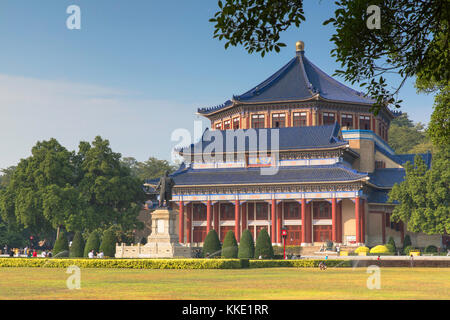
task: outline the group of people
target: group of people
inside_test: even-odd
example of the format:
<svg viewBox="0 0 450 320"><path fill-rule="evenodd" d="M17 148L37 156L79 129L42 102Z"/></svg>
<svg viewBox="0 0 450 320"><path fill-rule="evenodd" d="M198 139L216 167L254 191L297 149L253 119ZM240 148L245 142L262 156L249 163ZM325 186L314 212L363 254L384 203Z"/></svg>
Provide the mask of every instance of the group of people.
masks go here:
<svg viewBox="0 0 450 320"><path fill-rule="evenodd" d="M95 256L94 251L95 250L91 250L88 254L88 258L92 259L95 258L100 258L100 259L104 258L104 254L103 251L98 252Z"/></svg>
<svg viewBox="0 0 450 320"><path fill-rule="evenodd" d="M49 250L43 250L43 251L39 253L36 249L31 249L33 248L26 247L22 249L16 248L10 248L9 249L7 245L5 245L2 251L3 254L8 255L11 257L18 257L25 256L30 258L33 257L52 257L52 252Z"/></svg>

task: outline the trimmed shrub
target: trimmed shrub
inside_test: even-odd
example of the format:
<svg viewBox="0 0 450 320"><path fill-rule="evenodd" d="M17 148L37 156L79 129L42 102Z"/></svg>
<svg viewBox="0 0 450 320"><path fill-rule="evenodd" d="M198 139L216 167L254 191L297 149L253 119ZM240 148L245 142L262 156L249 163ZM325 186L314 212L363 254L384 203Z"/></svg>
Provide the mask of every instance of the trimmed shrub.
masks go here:
<svg viewBox="0 0 450 320"><path fill-rule="evenodd" d="M370 253L373 254L386 254L391 253L386 245L378 245L370 249Z"/></svg>
<svg viewBox="0 0 450 320"><path fill-rule="evenodd" d="M389 252L393 254L397 253L395 251L395 247L391 244L389 243L385 245L388 249L388 253Z"/></svg>
<svg viewBox="0 0 450 320"><path fill-rule="evenodd" d="M213 228L207 235L204 241L202 252L203 257L216 257L221 255L221 244L217 233Z"/></svg>
<svg viewBox="0 0 450 320"><path fill-rule="evenodd" d="M438 252L438 248L437 247L433 245L430 245L425 248L425 253L436 253Z"/></svg>
<svg viewBox="0 0 450 320"><path fill-rule="evenodd" d="M241 239L238 250L238 258L243 259L250 259L254 258L255 254L255 249L254 244L253 237L251 233L247 228L246 230L244 230L242 234Z"/></svg>
<svg viewBox="0 0 450 320"><path fill-rule="evenodd" d="M88 257L88 253L92 250L94 250L95 253L98 252L100 245L100 237L98 232L97 231L93 231L89 236L86 243L84 250L84 257Z"/></svg>
<svg viewBox="0 0 450 320"><path fill-rule="evenodd" d="M406 254L408 254L405 252L405 248L412 246L411 240L409 235L407 235L404 237L403 246L403 253Z"/></svg>
<svg viewBox="0 0 450 320"><path fill-rule="evenodd" d="M64 251L68 251L69 250L69 246L68 241L66 235L63 231L60 231L58 239L57 239L53 248L53 254L54 256Z"/></svg>
<svg viewBox="0 0 450 320"><path fill-rule="evenodd" d="M392 246L393 250L392 252L396 253L397 251L396 245L394 240L393 237L390 237L388 241L388 244Z"/></svg>
<svg viewBox="0 0 450 320"><path fill-rule="evenodd" d="M76 232L72 241L72 243L70 247L70 252L69 256L72 258L76 258L80 257L80 258L84 256L84 240L83 240L81 232Z"/></svg>
<svg viewBox="0 0 450 320"><path fill-rule="evenodd" d="M420 250L412 246L408 246L403 249L405 250L403 250L405 255L409 256L411 251L420 251Z"/></svg>
<svg viewBox="0 0 450 320"><path fill-rule="evenodd" d="M370 251L368 247L362 246L361 246L357 248L354 252L358 254L361 253L369 253L369 251Z"/></svg>
<svg viewBox="0 0 450 320"><path fill-rule="evenodd" d="M104 231L101 244L99 249L101 250L99 251L103 251L105 257L115 257L116 247L116 238L114 233L111 229L107 229L109 230Z"/></svg>
<svg viewBox="0 0 450 320"><path fill-rule="evenodd" d="M267 231L264 227L259 233L256 241L255 252L255 257L257 260L260 256L264 259L272 259L274 255L273 249L272 245L271 240Z"/></svg>
<svg viewBox="0 0 450 320"><path fill-rule="evenodd" d="M233 231L229 230L231 231L228 231L224 239L222 247L222 257L230 259L239 257L238 256L238 245Z"/></svg>

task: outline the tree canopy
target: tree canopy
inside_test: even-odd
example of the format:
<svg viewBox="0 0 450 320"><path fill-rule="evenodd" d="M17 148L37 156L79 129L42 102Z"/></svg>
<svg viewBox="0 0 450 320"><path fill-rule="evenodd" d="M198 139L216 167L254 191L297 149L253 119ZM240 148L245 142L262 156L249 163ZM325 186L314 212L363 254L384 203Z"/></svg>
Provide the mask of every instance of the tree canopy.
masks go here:
<svg viewBox="0 0 450 320"><path fill-rule="evenodd" d="M423 160L420 156L415 156L414 165L408 162L405 165L406 176L404 181L399 184L395 184L389 194L389 202L399 202L393 209L392 219L396 221L400 220L406 222L408 230L414 232L423 232L429 234L439 234L450 233L450 169L450 147L444 148L434 155L431 169L427 170L427 167Z"/></svg>
<svg viewBox="0 0 450 320"><path fill-rule="evenodd" d="M31 156L20 161L16 168L8 170L8 184L2 179L3 186L0 190L0 213L2 220L29 229L34 235L45 235L54 230L62 227L68 231L80 231L89 232L98 228L105 229L114 224L124 230L128 230L141 227L142 223L136 220L138 213L144 200L141 181L136 177L132 175L130 169L123 165L121 161L121 155L112 151L109 145L109 141L98 136L92 143L80 142L78 152L68 150L55 139L39 142L32 148Z"/></svg>

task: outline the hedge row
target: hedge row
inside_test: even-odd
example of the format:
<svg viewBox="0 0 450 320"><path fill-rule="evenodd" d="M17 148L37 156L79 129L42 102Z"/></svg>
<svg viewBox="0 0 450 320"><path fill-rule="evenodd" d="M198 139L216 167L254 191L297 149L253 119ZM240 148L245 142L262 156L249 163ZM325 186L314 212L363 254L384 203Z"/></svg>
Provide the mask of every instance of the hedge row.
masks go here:
<svg viewBox="0 0 450 320"><path fill-rule="evenodd" d="M317 267L321 260L266 260L226 259L63 259L31 258L0 258L0 267L35 267L58 268L66 268L72 265L75 265L81 268L119 268L142 269L226 269L255 268L288 267L294 267L298 268L309 267ZM327 266L350 267L352 261L344 260L327 260Z"/></svg>
<svg viewBox="0 0 450 320"><path fill-rule="evenodd" d="M320 262L322 262L325 260L315 259L296 259L292 260L250 260L249 265L250 268L262 268L283 267L306 268L318 267ZM329 267L352 267L352 261L348 260L326 260L326 265Z"/></svg>

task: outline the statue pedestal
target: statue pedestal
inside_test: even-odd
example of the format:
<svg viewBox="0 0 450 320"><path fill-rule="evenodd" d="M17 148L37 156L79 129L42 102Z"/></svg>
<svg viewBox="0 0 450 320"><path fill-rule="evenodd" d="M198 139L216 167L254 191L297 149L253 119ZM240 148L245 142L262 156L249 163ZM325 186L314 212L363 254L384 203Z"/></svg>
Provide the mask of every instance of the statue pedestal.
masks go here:
<svg viewBox="0 0 450 320"><path fill-rule="evenodd" d="M151 221L152 231L148 239L147 244L141 247L141 251L138 257L159 258L186 257L191 257L191 248L183 246L179 243L179 238L176 232L178 224L177 223L178 212L172 210L168 208L159 208L151 213Z"/></svg>

